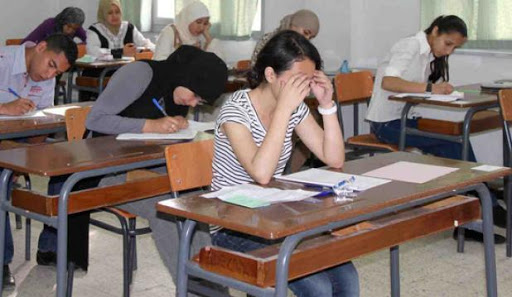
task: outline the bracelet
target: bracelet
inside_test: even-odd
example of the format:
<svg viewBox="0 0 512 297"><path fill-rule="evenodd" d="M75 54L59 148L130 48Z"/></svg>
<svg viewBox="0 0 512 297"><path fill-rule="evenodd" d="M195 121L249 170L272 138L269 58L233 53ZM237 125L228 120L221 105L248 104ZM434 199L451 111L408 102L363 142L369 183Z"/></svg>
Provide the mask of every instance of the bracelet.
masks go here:
<svg viewBox="0 0 512 297"><path fill-rule="evenodd" d="M333 105L331 108L326 109L319 106L318 107L317 109L320 114L323 115L330 115L336 113L337 109L337 106L334 101L332 101Z"/></svg>

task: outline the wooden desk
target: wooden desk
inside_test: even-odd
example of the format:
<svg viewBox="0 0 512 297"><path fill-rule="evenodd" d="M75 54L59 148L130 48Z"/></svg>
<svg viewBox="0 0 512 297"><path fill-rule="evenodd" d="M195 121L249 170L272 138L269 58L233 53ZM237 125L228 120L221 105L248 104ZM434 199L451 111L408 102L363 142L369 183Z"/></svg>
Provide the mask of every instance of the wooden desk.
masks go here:
<svg viewBox="0 0 512 297"><path fill-rule="evenodd" d="M142 168L165 165L164 151L166 146L177 141L117 141L114 136L109 136L70 142L55 143L0 151L0 166L3 170L0 176L0 242L4 242L5 234L5 219L7 211L41 221L58 229L57 264L57 297L66 297L67 280L66 276L67 268L67 221L69 210L69 205L73 205L71 190L76 183L85 178L95 177ZM48 176L70 175L65 182L57 199L57 214L43 214L31 211L12 205L7 190L13 171ZM107 187L100 193L97 189L75 192L84 198L83 194L88 192L106 199L82 199L82 209L76 210L90 209L105 206L111 206L123 202L121 192L114 193L111 191L112 187ZM131 200L155 196L162 193L160 189L152 193L153 187L142 196L136 197L132 194ZM203 133L199 133L195 140L202 140L213 136ZM112 200L109 196L110 192L120 199ZM4 253L4 246L0 244L0 254ZM3 257L0 261L0 270L3 269ZM28 198L36 199L41 196L33 195ZM34 205L41 201L33 200ZM94 198L90 194L88 198ZM1 293L1 282L0 284L0 297Z"/></svg>
<svg viewBox="0 0 512 297"><path fill-rule="evenodd" d="M68 73L68 80L67 84L68 86L66 98L67 102L64 103L71 103L71 99L72 93L73 88L79 91L86 91L95 92L99 94L103 91L103 86L105 77L109 71L115 70L121 67L134 61L135 60L115 60L111 61L101 61L89 63L77 62L74 66ZM88 87L80 86L73 84L73 77L75 72L82 71L86 69L100 69L102 70L98 79L99 80L97 88Z"/></svg>
<svg viewBox="0 0 512 297"><path fill-rule="evenodd" d="M402 111L399 147L400 150L404 150L405 148L407 134L424 136L452 141L462 143L462 159L467 161L469 146L469 138L471 130L471 122L475 114L480 111L498 107L497 97L496 93L485 92L480 90L480 84L474 84L458 87L457 89L462 91L467 90L472 92L465 93L464 99L450 102L443 102L427 100L416 97L408 97L398 98L393 96L389 97L389 100L406 103ZM406 127L406 122L410 109L417 104L455 108L462 109L467 109L462 128L462 135L447 135L438 133L428 132Z"/></svg>
<svg viewBox="0 0 512 297"><path fill-rule="evenodd" d="M12 139L16 138L36 136L54 133L56 132L65 131L65 120L63 116L48 114L44 117L41 117L29 119L11 120L0 120L0 140ZM91 102L86 102L82 103L78 103L55 106L58 107L91 105Z"/></svg>
<svg viewBox="0 0 512 297"><path fill-rule="evenodd" d="M276 239L285 238L279 253L276 274L276 283L275 292L270 288L265 288L265 295L286 296L289 258L297 243L306 237L334 229L354 224L368 219L425 204L471 190L477 190L481 197L484 234L487 286L488 296L496 296L496 280L491 199L488 190L483 182L510 174L512 170L508 168L492 172L475 171L471 169L476 163L413 154L402 152L398 152L347 162L343 171L348 173L359 174L400 161L406 161L453 167L460 169L450 174L423 184L416 184L394 181L360 193L353 203L336 204L333 198L325 198L322 203L297 202L277 204L257 209L250 209L226 203L216 199L206 199L199 196L177 199L158 204L157 209L162 212L182 217L187 219L181 235L178 274L178 296L185 296L188 274L199 277L212 276L211 272L203 270L194 262L189 260L190 237L196 221L222 226L229 229L268 239ZM392 296L398 296L398 275L392 274ZM297 184L274 182L270 186L286 188L298 188ZM222 278L231 286L241 288L239 283ZM398 274L398 256L391 262ZM250 294L261 292L257 287L251 288Z"/></svg>

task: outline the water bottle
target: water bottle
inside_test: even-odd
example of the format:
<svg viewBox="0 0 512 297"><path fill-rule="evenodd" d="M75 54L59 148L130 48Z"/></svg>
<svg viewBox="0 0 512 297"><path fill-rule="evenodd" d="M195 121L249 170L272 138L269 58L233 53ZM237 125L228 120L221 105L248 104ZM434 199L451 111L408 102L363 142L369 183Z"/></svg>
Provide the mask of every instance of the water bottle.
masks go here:
<svg viewBox="0 0 512 297"><path fill-rule="evenodd" d="M342 73L349 73L350 71L348 64L348 61L347 60L343 60L342 64L339 69L339 72Z"/></svg>

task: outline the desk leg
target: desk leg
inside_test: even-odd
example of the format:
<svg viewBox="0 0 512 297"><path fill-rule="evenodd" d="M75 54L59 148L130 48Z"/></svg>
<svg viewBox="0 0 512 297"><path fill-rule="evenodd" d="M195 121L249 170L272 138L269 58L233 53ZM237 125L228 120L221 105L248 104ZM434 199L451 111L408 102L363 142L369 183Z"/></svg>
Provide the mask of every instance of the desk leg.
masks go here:
<svg viewBox="0 0 512 297"><path fill-rule="evenodd" d="M399 246L394 246L390 248L390 265L391 287L391 296L394 297L399 297L400 295L400 282L399 261Z"/></svg>
<svg viewBox="0 0 512 297"><path fill-rule="evenodd" d="M353 106L353 134L354 136L359 135L359 103L354 103Z"/></svg>
<svg viewBox="0 0 512 297"><path fill-rule="evenodd" d="M276 278L275 293L275 297L287 297L288 287L289 264L291 257L293 251L301 240L305 237L307 232L303 232L287 237L283 242L280 249L277 260L276 267Z"/></svg>
<svg viewBox="0 0 512 297"><path fill-rule="evenodd" d="M470 129L471 125L471 121L474 115L477 110L473 108L469 108L465 116L463 124L463 129L462 150L462 160L466 161L468 159L469 143Z"/></svg>
<svg viewBox="0 0 512 297"><path fill-rule="evenodd" d="M186 264L190 257L189 257L192 236L195 228L196 222L191 220L186 220L182 231L180 235L179 247L178 262L177 278L176 291L177 289L176 297L187 297L188 285L188 274L186 268Z"/></svg>
<svg viewBox="0 0 512 297"><path fill-rule="evenodd" d="M401 151L405 150L406 142L406 126L407 116L413 104L409 103L406 103L402 111L401 118L400 136L399 141L399 150Z"/></svg>
<svg viewBox="0 0 512 297"><path fill-rule="evenodd" d="M476 189L479 195L482 209L483 229L485 256L486 279L487 291L487 297L497 297L497 283L496 268L494 244L493 216L492 209L492 203L490 193L488 189L484 184L480 184Z"/></svg>
<svg viewBox="0 0 512 297"><path fill-rule="evenodd" d="M4 208L4 204L8 203L8 192L9 184L11 179L12 171L10 170L4 169L0 176L0 244L0 261L0 275L3 275L4 258L5 248L5 239L6 217L6 212ZM3 288L3 276L0 280L0 297L2 296Z"/></svg>

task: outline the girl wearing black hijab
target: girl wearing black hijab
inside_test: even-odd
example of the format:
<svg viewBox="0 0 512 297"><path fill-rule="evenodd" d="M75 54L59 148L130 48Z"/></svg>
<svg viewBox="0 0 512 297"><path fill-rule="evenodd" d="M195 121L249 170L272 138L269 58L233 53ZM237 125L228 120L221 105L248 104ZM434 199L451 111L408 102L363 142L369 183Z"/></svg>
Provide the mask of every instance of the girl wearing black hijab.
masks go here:
<svg viewBox="0 0 512 297"><path fill-rule="evenodd" d="M107 87L95 103L86 121L87 128L97 134L141 133L145 132L158 133L169 133L187 127L188 123L185 118L189 107L204 103L211 104L220 96L224 89L227 78L227 68L224 62L213 53L206 52L193 46L182 45L165 61L140 61L128 64L117 71L110 81ZM148 220L156 246L162 259L176 283L177 256L179 237L175 222L164 219L157 218L155 204L161 200L170 199L170 194L119 205L117 207L144 218ZM193 247L201 247L211 243L207 226L203 231L197 230L194 236ZM124 182L126 178L125 174L103 178L99 186L111 185ZM153 98L158 99L168 116L164 115L152 102ZM165 167L153 170L166 173Z"/></svg>
<svg viewBox="0 0 512 297"><path fill-rule="evenodd" d="M128 64L117 71L109 82L108 86L101 94L95 103L87 119L86 127L97 134L144 133L170 133L187 127L186 115L189 107L204 103L212 104L223 92L227 78L227 68L224 62L214 54L203 51L192 46L183 45L164 61L140 61ZM162 112L153 104L153 98L157 99L165 110L168 116L164 116Z"/></svg>

